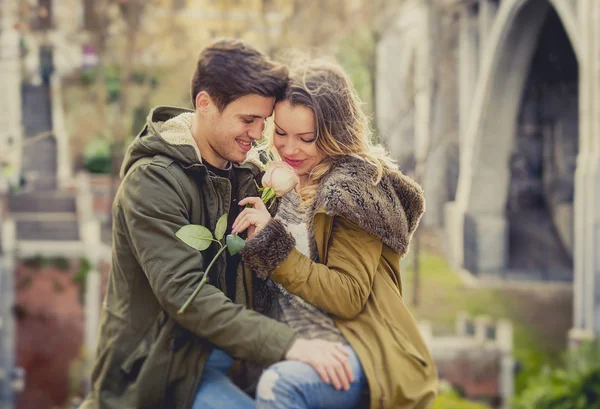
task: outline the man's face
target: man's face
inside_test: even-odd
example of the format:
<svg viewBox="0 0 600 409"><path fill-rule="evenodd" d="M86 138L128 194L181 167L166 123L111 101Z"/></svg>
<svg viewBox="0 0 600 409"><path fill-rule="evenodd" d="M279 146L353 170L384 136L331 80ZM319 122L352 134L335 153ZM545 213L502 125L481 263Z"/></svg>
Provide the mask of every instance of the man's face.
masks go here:
<svg viewBox="0 0 600 409"><path fill-rule="evenodd" d="M207 136L207 141L214 153L219 157L227 162L240 163L244 162L248 152L252 147L252 143L261 139L264 126L264 120L272 114L275 99L271 97L265 97L258 95L246 95L235 100L226 106L223 111L219 112L214 105L210 116L212 132ZM213 165L218 166L215 162Z"/></svg>

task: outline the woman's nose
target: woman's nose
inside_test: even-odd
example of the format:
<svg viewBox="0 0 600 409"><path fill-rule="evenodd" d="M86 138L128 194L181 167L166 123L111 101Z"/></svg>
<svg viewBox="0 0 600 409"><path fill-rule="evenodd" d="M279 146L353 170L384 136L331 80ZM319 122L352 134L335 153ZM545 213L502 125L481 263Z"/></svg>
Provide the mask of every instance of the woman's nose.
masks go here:
<svg viewBox="0 0 600 409"><path fill-rule="evenodd" d="M286 155L287 156L291 156L296 155L299 151L298 145L294 143L287 143L284 147L284 149L283 150Z"/></svg>

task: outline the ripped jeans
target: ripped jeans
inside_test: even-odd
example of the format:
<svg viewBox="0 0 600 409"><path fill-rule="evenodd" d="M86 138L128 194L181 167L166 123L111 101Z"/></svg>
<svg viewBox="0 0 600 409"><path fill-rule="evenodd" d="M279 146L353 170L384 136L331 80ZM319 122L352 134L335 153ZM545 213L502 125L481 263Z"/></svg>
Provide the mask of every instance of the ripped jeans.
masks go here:
<svg viewBox="0 0 600 409"><path fill-rule="evenodd" d="M349 353L349 359L354 378L348 391L337 390L330 384L324 383L316 371L308 364L297 361L281 361L271 366L264 371L259 381L256 397L256 409L348 409L370 407L366 399L367 382L360 362L352 347L345 346Z"/></svg>
<svg viewBox="0 0 600 409"><path fill-rule="evenodd" d="M201 382L195 397L193 404L192 409L252 409L256 407L254 402L249 396L236 386L228 376L228 373L234 363L234 359L228 353L221 349L214 348L209 356L202 375Z"/></svg>

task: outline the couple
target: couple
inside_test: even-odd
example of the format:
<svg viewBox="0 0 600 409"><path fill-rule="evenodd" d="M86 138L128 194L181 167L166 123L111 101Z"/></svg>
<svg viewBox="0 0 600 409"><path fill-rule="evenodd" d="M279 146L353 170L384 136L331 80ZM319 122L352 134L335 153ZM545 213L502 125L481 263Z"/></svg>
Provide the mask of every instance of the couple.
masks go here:
<svg viewBox="0 0 600 409"><path fill-rule="evenodd" d="M428 408L437 390L436 368L402 297L400 263L425 207L420 187L396 170L387 156L369 143L368 123L352 85L339 66L312 61L291 71L269 60L250 45L236 40L220 40L201 51L191 86L194 111L160 106L151 112L146 126L130 146L122 168L122 182L113 206L113 242L112 267L103 309L91 390L82 407L89 408L194 408ZM280 198L274 218L262 203L256 182L261 180L262 163L247 157L262 136L266 119L274 113L275 130L268 138L273 152L296 169L300 182L295 190ZM217 220L227 212L229 230L247 239L242 255L220 257L209 274L209 281L182 315L176 313L196 287L218 248L217 244L200 253L182 242L175 234L183 225L200 224L214 231ZM238 380L248 378L256 364L265 369L252 380L255 386L244 393Z"/></svg>

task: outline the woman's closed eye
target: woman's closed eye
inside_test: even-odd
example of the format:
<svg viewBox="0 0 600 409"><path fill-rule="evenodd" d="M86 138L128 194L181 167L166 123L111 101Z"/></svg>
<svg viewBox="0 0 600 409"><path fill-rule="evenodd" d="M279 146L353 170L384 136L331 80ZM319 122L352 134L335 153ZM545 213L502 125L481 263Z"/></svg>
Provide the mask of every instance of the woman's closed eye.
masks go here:
<svg viewBox="0 0 600 409"><path fill-rule="evenodd" d="M309 144L313 143L317 140L315 139L317 138L311 137L307 138L298 138L303 142ZM278 136L283 137L287 136L287 132L286 134L284 131L277 128L276 127L275 132Z"/></svg>

